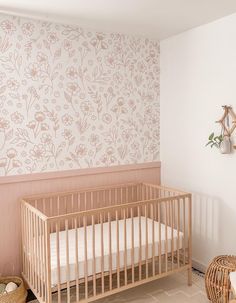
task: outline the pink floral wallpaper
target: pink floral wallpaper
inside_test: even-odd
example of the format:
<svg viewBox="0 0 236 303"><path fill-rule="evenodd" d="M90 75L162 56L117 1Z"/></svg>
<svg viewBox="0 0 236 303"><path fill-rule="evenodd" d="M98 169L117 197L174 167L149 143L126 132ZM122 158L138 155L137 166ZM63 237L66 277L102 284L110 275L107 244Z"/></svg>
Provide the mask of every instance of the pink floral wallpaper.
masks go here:
<svg viewBox="0 0 236 303"><path fill-rule="evenodd" d="M148 39L123 35L116 33L102 33L83 29L79 27L45 22L3 15L0 15L0 176L23 174L46 171L52 171L155 161L159 159L159 43Z"/></svg>

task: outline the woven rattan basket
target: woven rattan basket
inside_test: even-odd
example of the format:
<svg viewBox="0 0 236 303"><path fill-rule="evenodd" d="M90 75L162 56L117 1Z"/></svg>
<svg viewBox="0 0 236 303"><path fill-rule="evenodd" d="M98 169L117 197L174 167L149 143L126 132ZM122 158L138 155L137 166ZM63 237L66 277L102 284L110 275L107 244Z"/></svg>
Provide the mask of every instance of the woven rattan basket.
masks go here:
<svg viewBox="0 0 236 303"><path fill-rule="evenodd" d="M236 256L221 255L213 259L207 270L205 277L205 283L207 295L209 300L214 303L228 303L231 291L231 286L230 282L229 277L230 272L236 271Z"/></svg>
<svg viewBox="0 0 236 303"><path fill-rule="evenodd" d="M15 282L18 286L19 287L15 290L6 294L4 294L0 295L0 303L24 303L26 302L27 292L24 286L23 280L21 278L17 277L0 277L0 283L2 283L6 284L10 282Z"/></svg>

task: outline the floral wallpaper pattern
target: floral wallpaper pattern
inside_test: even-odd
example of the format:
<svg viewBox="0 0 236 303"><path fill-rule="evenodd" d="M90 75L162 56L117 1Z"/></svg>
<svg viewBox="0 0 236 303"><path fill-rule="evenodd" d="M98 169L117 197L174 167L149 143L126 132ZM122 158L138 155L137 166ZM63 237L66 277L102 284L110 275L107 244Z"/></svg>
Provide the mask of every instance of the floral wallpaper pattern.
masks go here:
<svg viewBox="0 0 236 303"><path fill-rule="evenodd" d="M159 159L159 43L148 39L123 35L116 33L102 33L83 29L78 27L33 20L4 15L0 15L0 176L39 172L136 163L155 161Z"/></svg>

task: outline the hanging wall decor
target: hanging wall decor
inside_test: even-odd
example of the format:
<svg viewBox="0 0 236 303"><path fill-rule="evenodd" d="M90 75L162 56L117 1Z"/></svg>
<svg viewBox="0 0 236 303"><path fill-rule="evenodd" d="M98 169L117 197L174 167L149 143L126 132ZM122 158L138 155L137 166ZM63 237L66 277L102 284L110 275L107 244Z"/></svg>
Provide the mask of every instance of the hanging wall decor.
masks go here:
<svg viewBox="0 0 236 303"><path fill-rule="evenodd" d="M233 133L236 128L236 115L233 110L231 106L224 105L222 107L224 111L222 118L219 120L215 122L221 124L221 133L218 135L213 134L215 133L211 133L208 139L208 143L205 145L208 146L208 144L211 148L214 147L218 148L221 152L223 154L230 154L232 151L232 142L231 137ZM236 149L236 146L233 147Z"/></svg>
<svg viewBox="0 0 236 303"><path fill-rule="evenodd" d="M220 123L222 127L223 133L223 134L228 136L230 137L234 131L236 127L236 115L233 110L231 106L227 106L225 105L221 107L224 109L224 113L221 119L217 121L216 122L216 123ZM230 117L232 121L230 124Z"/></svg>
<svg viewBox="0 0 236 303"><path fill-rule="evenodd" d="M223 108L224 112L222 118L219 120L215 122L219 123L221 125L221 129L222 141L220 145L220 150L222 154L227 154L231 153L232 149L232 147L231 136L234 131L236 127L236 116L231 106L228 106L224 105Z"/></svg>

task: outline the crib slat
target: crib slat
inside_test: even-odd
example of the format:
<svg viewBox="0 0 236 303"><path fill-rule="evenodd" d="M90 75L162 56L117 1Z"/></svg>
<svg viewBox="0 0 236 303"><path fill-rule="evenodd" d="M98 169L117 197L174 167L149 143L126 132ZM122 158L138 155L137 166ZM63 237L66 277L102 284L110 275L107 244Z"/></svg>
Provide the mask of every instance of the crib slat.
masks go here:
<svg viewBox="0 0 236 303"><path fill-rule="evenodd" d="M100 203L102 204L100 204L102 208L105 208L106 206L105 192L103 189L100 193L101 197L101 202ZM106 220L106 212L105 214L104 212L103 217L104 223Z"/></svg>
<svg viewBox="0 0 236 303"><path fill-rule="evenodd" d="M158 216L159 232L159 237L158 248L158 252L159 268L159 274L163 273L162 272L161 263L162 265L162 245L161 240L162 242L161 231L161 203L158 203Z"/></svg>
<svg viewBox="0 0 236 303"><path fill-rule="evenodd" d="M183 249L183 265L186 265L186 254L185 256L186 250L186 229L185 214L185 198L182 199L183 209L183 220L182 218L183 222L183 243L182 241Z"/></svg>
<svg viewBox="0 0 236 303"><path fill-rule="evenodd" d="M33 278L33 287L36 288L36 276L35 265L36 267L35 260L35 251L36 253L35 244L35 236L34 219L34 214L35 213L31 212L31 224L32 227L31 236L32 234L31 238L32 244L31 242L32 248L32 262Z"/></svg>
<svg viewBox="0 0 236 303"><path fill-rule="evenodd" d="M142 278L142 232L141 217L141 211L140 206L138 206L138 210L139 224L139 280L143 279Z"/></svg>
<svg viewBox="0 0 236 303"><path fill-rule="evenodd" d="M154 189L151 185L150 190L151 188L151 199L154 199L155 198L154 193Z"/></svg>
<svg viewBox="0 0 236 303"><path fill-rule="evenodd" d="M88 267L87 250L87 216L85 216L87 215L83 216L84 233L84 257L85 259L84 264L84 268L85 284L85 299L88 299Z"/></svg>
<svg viewBox="0 0 236 303"><path fill-rule="evenodd" d="M23 204L21 204L22 209L23 221L23 235L22 233L23 238L22 249L24 259L23 262L23 271L25 276L28 276L27 270L28 266L26 256L28 252L27 241L27 223L26 212L26 208L25 203Z"/></svg>
<svg viewBox="0 0 236 303"><path fill-rule="evenodd" d="M154 277L155 275L155 223L154 219L155 209L155 205L154 203L150 204L152 205L152 273Z"/></svg>
<svg viewBox="0 0 236 303"><path fill-rule="evenodd" d="M49 216L50 218L53 214L53 208L52 201L52 197L50 197L49 200Z"/></svg>
<svg viewBox="0 0 236 303"><path fill-rule="evenodd" d="M77 210L80 211L81 210L80 199L81 194L79 192L77 195Z"/></svg>
<svg viewBox="0 0 236 303"><path fill-rule="evenodd" d="M33 267L34 271L33 269L34 275L33 273L34 281L34 287L37 291L37 271L36 254L36 239L35 235L36 237L35 224L35 215L32 211L32 231L33 239L32 237L33 243Z"/></svg>
<svg viewBox="0 0 236 303"><path fill-rule="evenodd" d="M28 245L30 257L29 268L30 281L32 284L32 273L33 269L32 265L33 267L32 258L32 249L31 242L32 236L31 238L32 233L31 218L31 212L29 209L28 213L29 225L29 232L28 241L29 239Z"/></svg>
<svg viewBox="0 0 236 303"><path fill-rule="evenodd" d="M60 221L58 222L56 222L56 243L57 259L57 282L58 298L58 303L61 303L61 281L60 264L60 235L59 237L60 226L59 228Z"/></svg>
<svg viewBox="0 0 236 303"><path fill-rule="evenodd" d="M76 212L75 211L74 206L74 195L72 192L71 197L71 201L72 213Z"/></svg>
<svg viewBox="0 0 236 303"><path fill-rule="evenodd" d="M148 214L147 216L148 211L147 207L148 207L146 203L145 206L145 221L146 237L146 246L145 253L146 273L146 278L148 278L148 252L149 254L148 247Z"/></svg>
<svg viewBox="0 0 236 303"><path fill-rule="evenodd" d="M24 241L22 247L22 248L24 251L25 259L25 265L24 272L28 278L29 275L28 272L28 262L27 258L28 252L28 237L27 239L28 226L27 209L26 205L24 204L23 203L24 217L25 221L24 226L25 224L24 235ZM24 245L25 245L25 249L24 249Z"/></svg>
<svg viewBox="0 0 236 303"><path fill-rule="evenodd" d="M43 264L42 259L43 261L42 256L41 249L42 251L41 240L42 235L41 230L41 219L39 218L38 222L39 226L38 227L38 231L39 235L38 236L39 246L38 250L39 249L38 253L39 259L39 278L40 282L39 289L39 294L41 298L43 295L43 291L42 274L42 262Z"/></svg>
<svg viewBox="0 0 236 303"><path fill-rule="evenodd" d="M32 250L31 243L31 226L30 211L27 207L26 209L26 219L27 223L26 238L27 243L26 245L27 249L27 253L28 257L26 260L27 260L27 274L29 278L30 283L31 281L31 270L32 265L31 256L31 248Z"/></svg>
<svg viewBox="0 0 236 303"><path fill-rule="evenodd" d="M134 271L134 261L135 263L134 256L134 222L133 207L131 207L131 239L132 245L131 243L132 247L131 255L132 269L132 282L133 284L135 280Z"/></svg>
<svg viewBox="0 0 236 303"><path fill-rule="evenodd" d="M93 209L93 203L92 194L90 191L89 196L89 203L90 207L89 205L90 209Z"/></svg>
<svg viewBox="0 0 236 303"><path fill-rule="evenodd" d="M95 208L94 203L94 192L91 192L91 209L94 209Z"/></svg>
<svg viewBox="0 0 236 303"><path fill-rule="evenodd" d="M168 203L168 226L171 227L171 200L169 200Z"/></svg>
<svg viewBox="0 0 236 303"><path fill-rule="evenodd" d="M177 263L179 269L180 266L180 202L178 198L177 200Z"/></svg>
<svg viewBox="0 0 236 303"><path fill-rule="evenodd" d="M68 209L67 196L64 196L64 200L63 198L64 204L64 213L67 214L68 214Z"/></svg>
<svg viewBox="0 0 236 303"><path fill-rule="evenodd" d="M108 205L111 206L112 202L112 191L113 190L109 189L108 194Z"/></svg>
<svg viewBox="0 0 236 303"><path fill-rule="evenodd" d="M47 238L47 233L46 224L44 224L43 227L43 248L45 264L44 267L45 265L44 271L45 287L45 300L49 299L48 298L47 290L48 288L48 283L47 278L48 280L47 273L47 252L46 248Z"/></svg>
<svg viewBox="0 0 236 303"><path fill-rule="evenodd" d="M42 292L42 297L45 301L46 299L46 267L45 262L41 262L41 266L42 284L43 287ZM41 256L41 260L46 260L45 257L45 234L44 223L42 220L41 225Z"/></svg>
<svg viewBox="0 0 236 303"><path fill-rule="evenodd" d="M187 198L189 203L188 216L188 251L188 260L189 264L188 277L188 285L192 285L192 197L190 194L188 198Z"/></svg>
<svg viewBox="0 0 236 303"><path fill-rule="evenodd" d="M119 189L115 188L115 200L114 198L115 202L114 200L116 206L117 203L118 205L118 190Z"/></svg>
<svg viewBox="0 0 236 303"><path fill-rule="evenodd" d="M36 222L36 217L35 213L32 213L33 225L34 243L35 241L34 248L34 261L35 281L34 279L35 283L34 286L37 292L38 290L38 274L37 257L37 239L38 241L37 237Z"/></svg>
<svg viewBox="0 0 236 303"><path fill-rule="evenodd" d="M92 252L93 250L93 293L95 297L96 295L96 256L95 258L96 254L95 241L96 241L95 236L95 218L93 214L92 216L92 230L93 236L92 241L93 248Z"/></svg>
<svg viewBox="0 0 236 303"><path fill-rule="evenodd" d="M78 217L75 217L74 221L75 231L75 264L76 284L76 301L79 302L79 259L78 250L79 244L78 246L79 241L78 230Z"/></svg>
<svg viewBox="0 0 236 303"><path fill-rule="evenodd" d="M117 288L120 288L120 258L119 241L120 241L119 238L119 223L118 210L116 210L116 232L117 244L116 242L117 246Z"/></svg>
<svg viewBox="0 0 236 303"><path fill-rule="evenodd" d="M38 219L39 219L37 215L35 214L34 213L35 230L35 239L36 243L35 250L36 248L35 255L36 272L36 289L38 294L39 292L39 286L40 282L39 275L39 254L38 256L39 248L39 241L38 224Z"/></svg>
<svg viewBox="0 0 236 303"><path fill-rule="evenodd" d="M34 231L35 233L34 228L34 222L33 215L35 215L31 212L30 211L31 223L31 239L32 243L31 241L32 251L32 283L34 288L36 288L35 285L36 284L35 281L36 277L35 270L34 271L35 267L35 246Z"/></svg>
<svg viewBox="0 0 236 303"><path fill-rule="evenodd" d="M47 281L46 292L46 299L47 303L51 303L52 301L51 284L51 260L50 243L50 228L49 223L50 222L46 221L45 228L45 248L46 272Z"/></svg>
<svg viewBox="0 0 236 303"><path fill-rule="evenodd" d="M40 266L39 249L39 245L40 247L39 240L39 223L40 219L39 217L35 215L36 232L36 255L37 271L37 292L40 293Z"/></svg>
<svg viewBox="0 0 236 303"><path fill-rule="evenodd" d="M98 204L99 198L99 196L97 191L93 191L93 204L95 209L98 207L99 203ZM98 223L99 219L99 215L98 213L97 218L95 221Z"/></svg>
<svg viewBox="0 0 236 303"><path fill-rule="evenodd" d="M57 214L59 217L60 213L60 196L57 196Z"/></svg>
<svg viewBox="0 0 236 303"><path fill-rule="evenodd" d="M85 192L84 195L84 204L85 210L89 210L90 209L89 206L89 192Z"/></svg>
<svg viewBox="0 0 236 303"><path fill-rule="evenodd" d="M108 218L109 234L109 287L111 291L112 289L112 242L111 225L111 215L109 210L108 214Z"/></svg>
<svg viewBox="0 0 236 303"><path fill-rule="evenodd" d="M29 233L29 244L30 260L30 283L34 284L33 283L33 253L32 248L33 250L33 246L30 242L32 238L32 223L31 212L29 209L29 226L30 224Z"/></svg>
<svg viewBox="0 0 236 303"><path fill-rule="evenodd" d="M126 215L127 210L125 207L123 211L124 221L124 269L125 283L125 287L127 284L127 232Z"/></svg>
<svg viewBox="0 0 236 303"><path fill-rule="evenodd" d="M130 201L129 196L129 187L126 187L125 192L125 202L126 204ZM127 208L127 217L129 217L129 208Z"/></svg>
<svg viewBox="0 0 236 303"><path fill-rule="evenodd" d="M174 261L174 201L172 200L170 201L171 205L171 268L173 271Z"/></svg>
<svg viewBox="0 0 236 303"><path fill-rule="evenodd" d="M103 213L100 213L100 217L101 231L101 275L102 289L102 293L104 293L104 239L103 222Z"/></svg>
<svg viewBox="0 0 236 303"><path fill-rule="evenodd" d="M38 239L37 222L37 218L35 213L33 213L34 230L35 244L35 253L34 257L35 261L35 288L38 293L39 288L38 290L39 281L38 278L39 278L38 273Z"/></svg>
<svg viewBox="0 0 236 303"><path fill-rule="evenodd" d="M167 233L168 229L167 231L168 218L168 214L167 207L169 202L167 201L164 203L165 207L165 270L167 273L168 269L168 235Z"/></svg>
<svg viewBox="0 0 236 303"><path fill-rule="evenodd" d="M65 223L66 239L66 270L67 284L66 282L67 286L67 302L70 303L70 266L69 259L70 261L69 250L69 236L68 225L68 221L66 218Z"/></svg>
<svg viewBox="0 0 236 303"><path fill-rule="evenodd" d="M70 201L71 208L69 212L70 213L75 213L76 212L75 205L75 198L73 193L70 193L69 197L70 197L69 201ZM74 220L72 220L71 224L73 225L74 224Z"/></svg>

